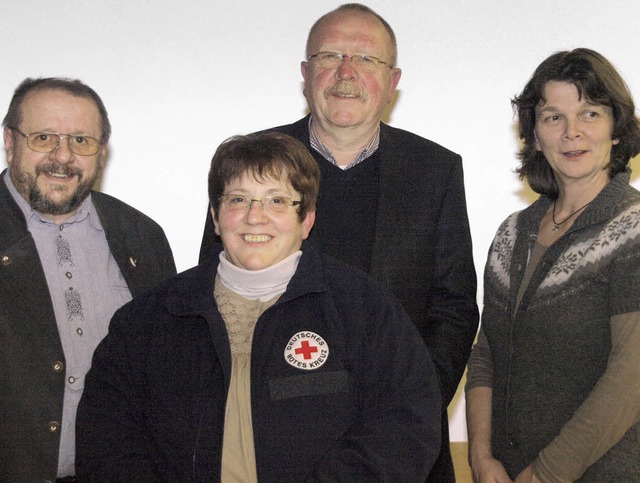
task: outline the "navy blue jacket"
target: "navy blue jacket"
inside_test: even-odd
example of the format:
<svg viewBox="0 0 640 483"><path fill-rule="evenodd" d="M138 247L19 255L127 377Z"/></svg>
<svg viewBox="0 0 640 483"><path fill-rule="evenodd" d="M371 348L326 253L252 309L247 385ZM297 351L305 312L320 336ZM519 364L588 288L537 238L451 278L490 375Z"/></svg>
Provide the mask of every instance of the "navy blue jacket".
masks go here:
<svg viewBox="0 0 640 483"><path fill-rule="evenodd" d="M305 245L298 268L282 297L258 319L253 338L251 374L251 400L258 480L262 481L423 481L440 450L440 396L434 367L424 343L399 303L365 275ZM133 300L115 314L108 334L96 351L78 413L77 470L82 480L147 481L219 480L226 398L231 370L231 356L227 331L212 296L218 257L180 274L158 291ZM300 333L320 335L330 351L324 364L312 370L303 370L286 362L285 349L292 338Z"/></svg>

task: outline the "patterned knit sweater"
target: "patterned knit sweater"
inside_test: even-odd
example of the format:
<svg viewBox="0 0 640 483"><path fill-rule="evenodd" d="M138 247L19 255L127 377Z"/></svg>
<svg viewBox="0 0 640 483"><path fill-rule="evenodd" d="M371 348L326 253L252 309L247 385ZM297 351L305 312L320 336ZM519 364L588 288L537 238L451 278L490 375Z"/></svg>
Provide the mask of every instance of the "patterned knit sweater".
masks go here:
<svg viewBox="0 0 640 483"><path fill-rule="evenodd" d="M522 212L512 214L500 227L490 250L485 271L482 329L489 346L492 395L492 448L495 457L502 462L512 478L538 457L535 468L545 481L640 481L640 424L638 420L640 401L640 346L626 347L623 340L612 342L612 321L625 320L630 334L628 340L637 340L640 322L640 275L640 194L629 185L629 173L620 173L610 182L560 239L547 249L534 271L517 308L517 296L541 219L553 201L544 196ZM567 446L554 449L571 455L578 438L588 444L597 439L603 425L591 424L599 404L585 402L597 392L596 386L609 376L608 365L613 348L627 364L626 381L630 384L615 394L612 412L625 420L621 434L612 437L614 446L599 453L576 448L576 456L560 465L551 458L544 459L546 447ZM476 382L480 378L473 368L483 365L474 363L475 350L469 368L470 385L488 385ZM591 417L578 417L586 406Z"/></svg>

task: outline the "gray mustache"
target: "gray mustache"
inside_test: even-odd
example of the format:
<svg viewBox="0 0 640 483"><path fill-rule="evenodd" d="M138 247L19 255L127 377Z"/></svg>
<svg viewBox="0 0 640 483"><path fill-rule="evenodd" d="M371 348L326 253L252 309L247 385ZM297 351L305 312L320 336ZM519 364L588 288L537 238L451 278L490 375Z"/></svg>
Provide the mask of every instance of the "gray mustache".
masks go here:
<svg viewBox="0 0 640 483"><path fill-rule="evenodd" d="M366 100L367 98L366 92L359 86L350 82L344 81L340 81L335 84L327 88L324 93L326 98L333 96L353 96L361 99Z"/></svg>
<svg viewBox="0 0 640 483"><path fill-rule="evenodd" d="M41 165L36 167L36 174L41 174L45 172L50 172L55 174L59 174L67 176L77 175L81 179L83 174L81 170L76 167L69 166L65 165L61 165L56 163L47 163L49 164Z"/></svg>

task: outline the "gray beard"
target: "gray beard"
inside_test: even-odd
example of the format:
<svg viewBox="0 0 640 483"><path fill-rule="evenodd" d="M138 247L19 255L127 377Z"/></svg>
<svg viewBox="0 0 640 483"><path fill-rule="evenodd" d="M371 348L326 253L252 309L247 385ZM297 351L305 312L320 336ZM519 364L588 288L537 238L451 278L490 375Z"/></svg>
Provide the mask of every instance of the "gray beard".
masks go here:
<svg viewBox="0 0 640 483"><path fill-rule="evenodd" d="M51 165L37 167L35 177L25 173L14 172L15 170L11 171L14 184L17 187L21 186L25 187L28 194L28 201L32 209L42 214L49 215L64 215L76 211L89 194L94 182L100 174L100 170L97 171L92 179L83 180L82 172L78 170L71 170L67 168L61 169ZM79 177L79 183L74 193L68 198L62 201L56 202L44 194L37 185L37 178L39 174L46 170L57 172L72 172Z"/></svg>
<svg viewBox="0 0 640 483"><path fill-rule="evenodd" d="M73 195L65 200L57 202L43 194L37 186L35 178L30 181L29 203L32 209L42 214L49 215L63 215L76 211L82 203L88 196L90 192L92 184L88 184L82 181L78 186Z"/></svg>

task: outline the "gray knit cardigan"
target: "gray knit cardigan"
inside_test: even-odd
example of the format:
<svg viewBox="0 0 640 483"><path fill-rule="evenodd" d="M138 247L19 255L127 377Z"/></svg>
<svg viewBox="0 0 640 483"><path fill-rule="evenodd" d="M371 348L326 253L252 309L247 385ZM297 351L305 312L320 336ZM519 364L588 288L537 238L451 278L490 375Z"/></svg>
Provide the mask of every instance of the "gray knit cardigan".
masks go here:
<svg viewBox="0 0 640 483"><path fill-rule="evenodd" d="M545 251L516 310L515 303L531 247L535 239L540 221L553 201L543 195L528 208L507 218L500 227L491 247L485 271L482 326L490 346L493 372L492 441L494 456L504 464L512 478L536 458L539 452L553 440L583 401L587 398L606 368L611 348L610 317L640 310L640 193L629 185L630 172L617 174L559 240ZM640 481L640 423L636 423L613 448L586 470L579 481Z"/></svg>

